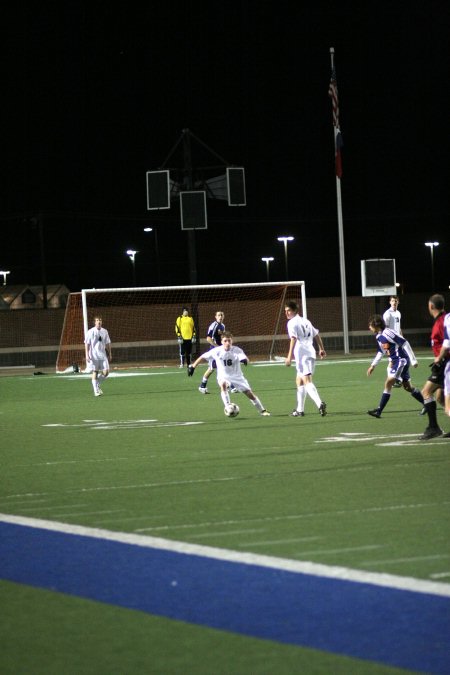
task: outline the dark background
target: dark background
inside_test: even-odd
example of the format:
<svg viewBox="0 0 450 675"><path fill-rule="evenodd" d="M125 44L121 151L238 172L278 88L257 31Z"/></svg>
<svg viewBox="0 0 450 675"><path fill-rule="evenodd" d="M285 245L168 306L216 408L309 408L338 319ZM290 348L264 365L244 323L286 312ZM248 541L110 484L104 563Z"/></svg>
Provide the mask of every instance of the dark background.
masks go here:
<svg viewBox="0 0 450 675"><path fill-rule="evenodd" d="M12 270L7 283L41 283L44 260L47 283L65 283L73 292L85 287L132 286L133 267L125 252L129 247L137 250L135 269L137 285L190 284L189 234L181 229L178 202L168 211L147 211L145 173L162 166L186 128L228 163L246 168L247 207L228 207L226 203L208 200L208 230L194 233L198 284L266 281L264 256L274 256L270 280L284 279L284 247L275 239L282 234L296 237L288 247L290 279L305 280L308 296L340 295L340 277L332 115L328 88L331 70L329 48L334 46L343 139L342 205L348 296L361 294L360 260L370 258L395 258L402 292L446 290L450 284L449 189L449 3L437 0L387 3L325 2L306 3L246 1L114 3L112 2L19 2L4 11L3 141L0 269ZM217 164L217 158L192 140L193 167ZM435 289L431 287L431 255L424 241L440 241L434 252ZM170 158L166 168L183 168L182 144ZM143 233L143 226L156 227L157 237Z"/></svg>

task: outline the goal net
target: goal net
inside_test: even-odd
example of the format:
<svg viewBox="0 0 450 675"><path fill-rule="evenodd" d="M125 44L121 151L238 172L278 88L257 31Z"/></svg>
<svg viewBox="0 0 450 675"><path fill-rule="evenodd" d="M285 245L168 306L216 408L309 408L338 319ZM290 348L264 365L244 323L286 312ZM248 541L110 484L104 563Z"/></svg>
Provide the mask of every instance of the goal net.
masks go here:
<svg viewBox="0 0 450 675"><path fill-rule="evenodd" d="M85 369L84 335L93 324L95 316L100 315L111 338L113 351L112 367L156 365L173 365L179 362L178 344L176 339L175 322L184 307L189 308L196 327L196 336L193 348L193 357L197 356L208 349L206 338L208 328L219 310L224 312L226 329L234 334L234 343L243 348L251 360L277 360L286 355L288 347L284 309L286 300L295 300L299 305L302 315L306 317L306 304L305 285L303 281L279 283L271 282L256 284L206 285L171 287L90 289L71 294L68 299L55 371L65 372L75 366L81 370Z"/></svg>

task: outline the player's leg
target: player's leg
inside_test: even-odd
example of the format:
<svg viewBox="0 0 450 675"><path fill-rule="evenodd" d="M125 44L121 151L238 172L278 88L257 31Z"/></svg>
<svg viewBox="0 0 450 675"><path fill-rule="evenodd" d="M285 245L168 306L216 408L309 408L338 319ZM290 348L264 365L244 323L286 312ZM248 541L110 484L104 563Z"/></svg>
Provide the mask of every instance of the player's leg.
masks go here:
<svg viewBox="0 0 450 675"><path fill-rule="evenodd" d="M216 366L215 360L211 359L209 363L208 368L204 374L200 385L199 388L200 393L205 394L209 393L208 392L207 386L208 380L213 371L213 370Z"/></svg>
<svg viewBox="0 0 450 675"><path fill-rule="evenodd" d="M307 395L313 400L322 416L326 416L326 403L322 401L318 391L312 380L315 369L316 360L310 356L305 356L302 360L302 367L304 374L303 379L305 383L305 390Z"/></svg>
<svg viewBox="0 0 450 675"><path fill-rule="evenodd" d="M248 398L262 416L270 416L270 413L266 410L258 397L254 393L251 389L245 389L243 392ZM241 391L243 389L238 389Z"/></svg>

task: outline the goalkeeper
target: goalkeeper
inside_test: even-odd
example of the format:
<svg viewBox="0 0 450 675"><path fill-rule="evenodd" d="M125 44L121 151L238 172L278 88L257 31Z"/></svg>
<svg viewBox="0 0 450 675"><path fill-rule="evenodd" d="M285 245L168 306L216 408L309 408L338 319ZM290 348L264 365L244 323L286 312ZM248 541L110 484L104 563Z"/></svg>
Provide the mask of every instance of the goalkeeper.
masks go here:
<svg viewBox="0 0 450 675"><path fill-rule="evenodd" d="M176 318L175 329L179 346L180 364L180 369L185 365L189 366L191 362L191 358L193 341L196 335L195 327L193 318L189 314L189 310L183 306L181 315Z"/></svg>

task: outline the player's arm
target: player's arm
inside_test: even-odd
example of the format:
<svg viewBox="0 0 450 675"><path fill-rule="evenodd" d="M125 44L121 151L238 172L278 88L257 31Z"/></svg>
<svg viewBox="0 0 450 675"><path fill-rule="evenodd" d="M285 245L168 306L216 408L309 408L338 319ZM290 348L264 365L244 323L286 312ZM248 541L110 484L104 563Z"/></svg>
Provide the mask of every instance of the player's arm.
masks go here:
<svg viewBox="0 0 450 675"><path fill-rule="evenodd" d="M383 352L379 349L370 366L368 370L367 371L367 376L370 376L373 372L375 368L382 358L383 356Z"/></svg>
<svg viewBox="0 0 450 675"><path fill-rule="evenodd" d="M326 352L324 348L323 342L319 333L315 336L316 343L319 348L319 355L321 359L325 358L326 356Z"/></svg>
<svg viewBox="0 0 450 675"><path fill-rule="evenodd" d="M198 357L192 364L188 366L187 370L187 374L191 377L194 373L196 367L203 361L207 361L210 357L210 353L206 354L203 354Z"/></svg>
<svg viewBox="0 0 450 675"><path fill-rule="evenodd" d="M295 344L297 340L297 338L293 336L292 336L290 340L290 342L288 354L285 360L285 364L286 366L290 366L292 361L292 357Z"/></svg>

